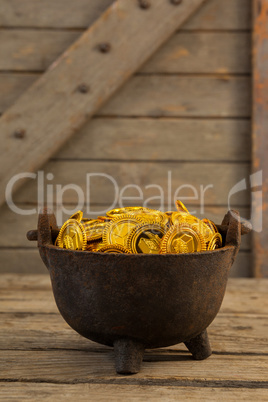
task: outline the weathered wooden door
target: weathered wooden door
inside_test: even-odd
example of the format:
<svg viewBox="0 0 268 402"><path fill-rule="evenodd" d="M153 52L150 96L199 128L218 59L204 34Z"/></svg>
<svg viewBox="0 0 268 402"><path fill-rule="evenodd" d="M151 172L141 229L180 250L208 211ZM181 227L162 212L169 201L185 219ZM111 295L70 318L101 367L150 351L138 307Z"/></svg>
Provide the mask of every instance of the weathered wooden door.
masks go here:
<svg viewBox="0 0 268 402"><path fill-rule="evenodd" d="M87 188L86 174L91 172L90 215L98 214L109 207L114 199L114 182L103 175L108 175L114 179L124 202L139 204L146 200L156 207L161 200L161 188L164 192L164 208L170 208L169 194L181 188L177 198L187 197L186 203L198 216L207 216L219 222L228 207L228 194L235 185L250 176L251 154L251 1L247 0L121 1L115 2L111 0L91 1L35 0L28 0L22 3L18 0L3 0L0 4L0 21L2 29L0 39L0 109L3 114L0 120L2 144L2 203L7 183L12 176L21 172L34 172L50 159L38 177L31 179L13 197L17 207L23 210L35 210L37 202L37 186L45 185L45 199L49 189L55 206L62 187L75 182L83 191ZM0 235L4 267L14 271L35 271L39 261L36 251L25 239L25 232L36 225L36 213L20 216L3 205L1 212L2 229ZM250 239L245 237L233 276L267 275L265 258L261 257L252 269ZM240 210L242 217L250 217L250 188L233 194L230 205ZM255 0L256 25L268 26L263 14L268 2ZM77 193L66 190L63 195L64 209L76 208ZM263 125L257 125L253 135L262 141L254 143L253 160L263 144ZM264 248L262 232L254 234L254 245ZM261 86L266 75L255 74L254 83ZM264 28L256 39L256 50L262 46ZM119 91L118 88L138 69L135 74ZM169 40L155 53L156 49L170 36ZM254 171L265 169L261 162ZM254 106L259 98L255 91ZM254 66L261 62L256 56ZM254 117L259 121L258 108ZM143 200L138 189L133 184L143 191ZM153 52L153 57L143 64ZM109 10L102 14L109 5Z"/></svg>

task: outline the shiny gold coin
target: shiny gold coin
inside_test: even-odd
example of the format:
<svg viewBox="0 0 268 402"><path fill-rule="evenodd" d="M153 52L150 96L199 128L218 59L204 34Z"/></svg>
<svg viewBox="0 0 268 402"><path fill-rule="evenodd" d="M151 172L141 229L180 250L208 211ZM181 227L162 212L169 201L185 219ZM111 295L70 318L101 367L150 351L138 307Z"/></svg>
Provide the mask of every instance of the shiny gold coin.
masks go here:
<svg viewBox="0 0 268 402"><path fill-rule="evenodd" d="M137 226L130 232L127 238L126 247L133 253L142 253L155 254L159 254L161 241L162 238L166 232L165 226L156 223L150 224L152 223L146 223Z"/></svg>
<svg viewBox="0 0 268 402"><path fill-rule="evenodd" d="M176 200L175 203L176 207L179 213L180 212L184 212L189 213L189 212L185 206L180 200Z"/></svg>
<svg viewBox="0 0 268 402"><path fill-rule="evenodd" d="M108 224L107 222L103 232L103 236L102 236L104 244L118 244L122 246L126 246L126 240L129 233L136 225L143 223L141 219L129 214L120 215L112 220Z"/></svg>
<svg viewBox="0 0 268 402"><path fill-rule="evenodd" d="M98 252L109 253L123 253L130 254L131 252L126 248L118 244L115 244L111 245L106 245L99 249Z"/></svg>
<svg viewBox="0 0 268 402"><path fill-rule="evenodd" d="M74 250L85 250L87 243L86 233L84 227L81 223L74 219L68 219L63 225L56 240L56 243L59 247Z"/></svg>
<svg viewBox="0 0 268 402"><path fill-rule="evenodd" d="M165 214L169 217L171 217L174 212L175 211L165 211Z"/></svg>
<svg viewBox="0 0 268 402"><path fill-rule="evenodd" d="M218 230L214 222L208 219L204 218L202 221L210 228L213 233L218 233Z"/></svg>
<svg viewBox="0 0 268 402"><path fill-rule="evenodd" d="M78 222L82 222L81 221L83 217L83 212L79 210L80 211L78 211L72 215L69 219L74 219L78 221Z"/></svg>
<svg viewBox="0 0 268 402"><path fill-rule="evenodd" d="M162 239L160 252L161 254L166 253L170 253L174 254L185 253L197 252L206 250L206 244L204 238L202 234L193 229L190 225L186 224L176 225L172 226Z"/></svg>
<svg viewBox="0 0 268 402"><path fill-rule="evenodd" d="M215 233L212 237L208 245L207 250L214 250L218 248L222 247L222 235L221 237L220 233Z"/></svg>
<svg viewBox="0 0 268 402"><path fill-rule="evenodd" d="M156 211L154 211L147 213L139 213L134 216L142 219L143 222L164 224L164 225L168 223L169 219L168 218L165 214L160 211L154 210Z"/></svg>
<svg viewBox="0 0 268 402"><path fill-rule="evenodd" d="M111 217L105 216L98 216L98 221L105 222L109 222L111 219Z"/></svg>
<svg viewBox="0 0 268 402"><path fill-rule="evenodd" d="M138 207L129 207L117 208L106 212L106 215L113 218L119 215L127 214L132 215L134 214L135 215L140 213L149 212L151 211L151 209L140 206L136 206Z"/></svg>
<svg viewBox="0 0 268 402"><path fill-rule="evenodd" d="M174 225L185 223L194 224L192 223L196 223L200 220L198 218L185 212L173 212L173 213L171 216L171 223Z"/></svg>
<svg viewBox="0 0 268 402"><path fill-rule="evenodd" d="M211 239L214 233L214 231L212 231L212 229L201 220L197 221L199 222L195 222L191 224L191 227L202 234L204 237L206 243L208 243Z"/></svg>
<svg viewBox="0 0 268 402"><path fill-rule="evenodd" d="M86 251L94 252L98 252L100 248L101 248L106 245L102 242L97 241L93 241L93 242L88 243L86 247Z"/></svg>
<svg viewBox="0 0 268 402"><path fill-rule="evenodd" d="M84 226L87 238L87 241L91 241L99 239L101 239L103 234L103 231L106 225L106 222L102 222L98 221L93 223L90 222L83 225Z"/></svg>

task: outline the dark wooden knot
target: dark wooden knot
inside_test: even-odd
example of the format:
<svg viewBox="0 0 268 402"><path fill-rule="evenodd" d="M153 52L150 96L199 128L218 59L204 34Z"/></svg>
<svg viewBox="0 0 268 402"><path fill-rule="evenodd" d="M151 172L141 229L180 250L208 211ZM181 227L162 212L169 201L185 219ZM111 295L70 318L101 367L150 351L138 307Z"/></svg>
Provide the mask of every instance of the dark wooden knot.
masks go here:
<svg viewBox="0 0 268 402"><path fill-rule="evenodd" d="M147 0L139 0L139 4L140 8L145 9L151 8L150 7L151 5L149 1Z"/></svg>
<svg viewBox="0 0 268 402"><path fill-rule="evenodd" d="M111 45L108 43L102 43L98 45L98 47L99 51L103 53L107 53L110 52L111 48Z"/></svg>
<svg viewBox="0 0 268 402"><path fill-rule="evenodd" d="M25 138L26 131L23 129L17 129L13 134L14 138L18 139L22 139Z"/></svg>
<svg viewBox="0 0 268 402"><path fill-rule="evenodd" d="M178 5L182 3L182 0L170 0L171 4L176 5Z"/></svg>
<svg viewBox="0 0 268 402"><path fill-rule="evenodd" d="M79 87L77 88L79 92L84 94L89 92L89 86L83 83L77 86Z"/></svg>

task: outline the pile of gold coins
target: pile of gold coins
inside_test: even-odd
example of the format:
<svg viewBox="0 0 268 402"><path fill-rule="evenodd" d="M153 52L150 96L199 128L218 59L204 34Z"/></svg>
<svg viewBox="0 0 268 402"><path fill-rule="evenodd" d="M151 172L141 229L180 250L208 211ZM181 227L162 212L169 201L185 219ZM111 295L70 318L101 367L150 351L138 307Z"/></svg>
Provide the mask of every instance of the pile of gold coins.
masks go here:
<svg viewBox="0 0 268 402"><path fill-rule="evenodd" d="M96 219L89 219L83 218L83 213L79 211L72 215L62 226L56 240L55 245L62 248L74 250L81 250L91 252L116 253L128 253L164 254L168 253L175 254L197 252L208 250L213 250L222 246L222 238L215 225L210 219L203 219L201 220L190 214L182 202L178 200L176 204L177 211L162 212L157 210L143 207L127 207L115 209L108 211L105 216L100 216Z"/></svg>

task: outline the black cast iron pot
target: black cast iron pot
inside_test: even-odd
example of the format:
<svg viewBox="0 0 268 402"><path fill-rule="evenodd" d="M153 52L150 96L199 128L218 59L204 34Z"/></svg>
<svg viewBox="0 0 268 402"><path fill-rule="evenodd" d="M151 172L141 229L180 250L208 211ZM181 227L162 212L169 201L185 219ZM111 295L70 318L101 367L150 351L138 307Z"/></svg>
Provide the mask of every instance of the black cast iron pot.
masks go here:
<svg viewBox="0 0 268 402"><path fill-rule="evenodd" d="M49 271L56 303L61 314L68 324L81 335L96 342L114 347L117 372L123 374L135 373L139 371L145 348L163 347L184 342L194 358L199 360L207 358L211 352L206 330L219 311L224 295L229 271L239 250L241 234L251 230L240 223L237 211L229 211L218 228L223 237L224 247L213 251L185 254L152 255L148 254L112 254L66 250L53 245L58 232L55 216L44 209L39 216L38 231L30 231L27 235L29 240L37 240L41 257Z"/></svg>

